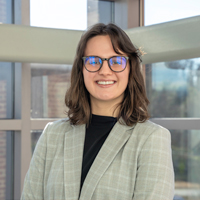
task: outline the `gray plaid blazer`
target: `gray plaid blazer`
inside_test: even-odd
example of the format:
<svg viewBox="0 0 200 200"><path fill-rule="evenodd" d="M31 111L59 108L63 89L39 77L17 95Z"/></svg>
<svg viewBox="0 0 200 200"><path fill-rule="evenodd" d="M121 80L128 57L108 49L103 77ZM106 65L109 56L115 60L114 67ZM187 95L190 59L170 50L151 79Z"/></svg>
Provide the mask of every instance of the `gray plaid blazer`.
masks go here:
<svg viewBox="0 0 200 200"><path fill-rule="evenodd" d="M86 178L81 191L80 190L80 182L85 131L85 125L78 125L76 126L70 125L69 121L64 120L60 120L49 124L45 128L36 146L25 180L21 200L114 200L172 200L174 193L174 175L171 152L171 138L168 130L149 121L142 123L138 123L134 126L130 127L117 122L100 150L89 171Z"/></svg>

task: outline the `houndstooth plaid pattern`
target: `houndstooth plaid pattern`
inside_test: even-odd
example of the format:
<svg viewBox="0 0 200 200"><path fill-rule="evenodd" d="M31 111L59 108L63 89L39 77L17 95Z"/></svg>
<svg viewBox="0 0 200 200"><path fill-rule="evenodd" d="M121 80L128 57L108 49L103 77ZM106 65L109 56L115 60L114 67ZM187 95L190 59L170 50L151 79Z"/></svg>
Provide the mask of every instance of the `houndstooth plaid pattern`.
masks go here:
<svg viewBox="0 0 200 200"><path fill-rule="evenodd" d="M28 172L25 178L23 192L20 200L114 200L172 200L174 193L174 174L171 153L171 137L168 130L151 122L147 121L144 123L137 123L136 126L131 127L123 125L118 122L116 123L102 147L89 171L80 193L80 183L82 160L85 131L85 125L72 126L66 119L47 124L38 142L33 155Z"/></svg>

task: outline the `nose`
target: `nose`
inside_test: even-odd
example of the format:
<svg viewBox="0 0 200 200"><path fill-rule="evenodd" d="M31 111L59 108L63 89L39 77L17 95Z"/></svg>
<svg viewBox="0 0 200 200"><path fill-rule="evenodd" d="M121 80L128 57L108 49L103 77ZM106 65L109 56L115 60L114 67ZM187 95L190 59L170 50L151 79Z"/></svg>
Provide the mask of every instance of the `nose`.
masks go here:
<svg viewBox="0 0 200 200"><path fill-rule="evenodd" d="M110 68L108 64L108 61L106 60L104 60L101 68L99 71L99 74L105 75L109 75L113 73L113 72Z"/></svg>

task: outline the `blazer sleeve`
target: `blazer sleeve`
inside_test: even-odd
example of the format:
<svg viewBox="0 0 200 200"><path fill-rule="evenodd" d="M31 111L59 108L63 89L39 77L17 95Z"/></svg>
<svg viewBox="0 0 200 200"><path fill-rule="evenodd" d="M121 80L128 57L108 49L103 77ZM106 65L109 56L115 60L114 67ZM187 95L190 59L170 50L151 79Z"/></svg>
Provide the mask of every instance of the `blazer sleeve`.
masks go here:
<svg viewBox="0 0 200 200"><path fill-rule="evenodd" d="M44 177L45 161L47 145L47 138L46 134L48 131L48 125L47 125L44 130L38 141L34 151L34 153L31 160L29 168L24 181L24 185L22 194L21 199L22 200L43 200L44 198L43 183Z"/></svg>
<svg viewBox="0 0 200 200"><path fill-rule="evenodd" d="M144 143L138 158L138 167L133 200L172 200L174 196L174 173L172 161L171 144L171 137L170 133L166 128L159 127L151 133L148 137Z"/></svg>

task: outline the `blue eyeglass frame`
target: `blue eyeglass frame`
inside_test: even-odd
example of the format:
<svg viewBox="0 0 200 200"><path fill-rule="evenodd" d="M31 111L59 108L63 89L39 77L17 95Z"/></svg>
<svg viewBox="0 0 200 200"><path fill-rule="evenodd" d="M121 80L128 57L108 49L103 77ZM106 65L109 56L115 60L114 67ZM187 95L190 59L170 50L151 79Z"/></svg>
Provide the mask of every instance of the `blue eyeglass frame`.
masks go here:
<svg viewBox="0 0 200 200"><path fill-rule="evenodd" d="M129 57L123 56L113 56L109 58L102 58L98 56L85 56L87 57L82 57L84 64L85 69L90 72L92 73L95 72L99 71L102 67L104 59L105 60L107 60L109 68L111 69L111 71L118 73L124 71L126 69L128 58L129 60ZM114 71L111 67L109 61L111 59L115 57L122 57L126 59L126 64L123 70L119 71ZM102 63L99 68L98 70L94 71L92 71L88 70L86 66L85 65L85 59L90 57L95 57L99 58L102 62Z"/></svg>

